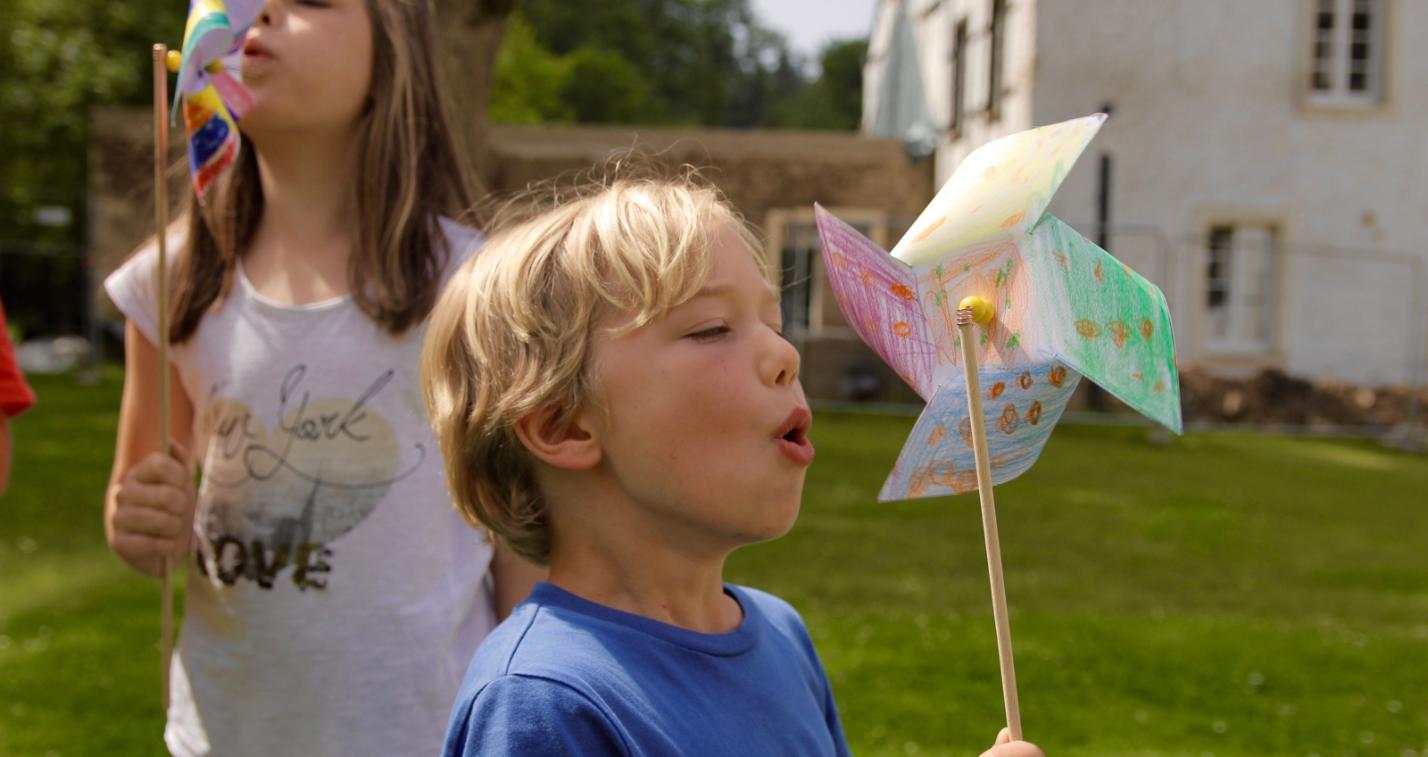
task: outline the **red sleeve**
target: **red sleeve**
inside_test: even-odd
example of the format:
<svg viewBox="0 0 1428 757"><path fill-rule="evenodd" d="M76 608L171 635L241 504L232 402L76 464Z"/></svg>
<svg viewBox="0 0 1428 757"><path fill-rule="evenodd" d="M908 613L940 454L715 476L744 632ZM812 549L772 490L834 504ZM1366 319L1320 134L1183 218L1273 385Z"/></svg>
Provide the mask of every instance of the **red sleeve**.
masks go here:
<svg viewBox="0 0 1428 757"><path fill-rule="evenodd" d="M35 402L35 396L25 380L15 360L14 353L9 337L2 304L0 306L0 411L6 418L13 418L30 408Z"/></svg>

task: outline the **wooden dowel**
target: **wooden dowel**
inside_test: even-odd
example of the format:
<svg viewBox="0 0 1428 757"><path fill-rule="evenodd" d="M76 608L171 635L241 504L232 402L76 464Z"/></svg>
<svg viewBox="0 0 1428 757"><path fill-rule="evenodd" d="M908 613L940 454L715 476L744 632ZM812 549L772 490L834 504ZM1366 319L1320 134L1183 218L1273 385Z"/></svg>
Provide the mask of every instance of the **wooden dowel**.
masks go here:
<svg viewBox="0 0 1428 757"><path fill-rule="evenodd" d="M957 324L959 328L968 398L968 406L976 466L976 473L987 556L1007 727L1012 740L1022 740L1022 733L1007 604L1003 575L983 406L975 348L975 326L970 308L958 310Z"/></svg>
<svg viewBox="0 0 1428 757"><path fill-rule="evenodd" d="M158 306L159 414L162 453L172 455L170 427L169 345L167 261L167 199L165 169L168 147L167 47L161 43L152 47L153 63L154 183L156 225ZM167 712L170 700L170 679L173 644L173 560L164 558L161 579L161 698L163 709Z"/></svg>

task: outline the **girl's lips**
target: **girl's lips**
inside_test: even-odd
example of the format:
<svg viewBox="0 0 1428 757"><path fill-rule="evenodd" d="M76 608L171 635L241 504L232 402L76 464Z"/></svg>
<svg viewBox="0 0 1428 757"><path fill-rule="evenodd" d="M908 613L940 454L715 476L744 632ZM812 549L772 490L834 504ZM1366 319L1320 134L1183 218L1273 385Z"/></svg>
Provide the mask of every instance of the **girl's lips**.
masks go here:
<svg viewBox="0 0 1428 757"><path fill-rule="evenodd" d="M246 59L260 59L265 60L273 57L271 52L259 42L253 39L249 39L244 45L243 50L243 54Z"/></svg>

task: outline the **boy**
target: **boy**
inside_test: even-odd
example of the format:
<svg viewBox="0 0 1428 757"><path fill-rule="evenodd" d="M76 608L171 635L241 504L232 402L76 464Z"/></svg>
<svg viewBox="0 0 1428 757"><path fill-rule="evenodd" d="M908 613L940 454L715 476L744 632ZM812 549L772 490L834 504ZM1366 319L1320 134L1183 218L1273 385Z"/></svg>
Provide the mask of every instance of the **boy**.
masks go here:
<svg viewBox="0 0 1428 757"><path fill-rule="evenodd" d="M425 399L446 459L451 489L461 513L527 558L550 566L550 575L481 646L471 664L449 724L445 754L846 754L848 750L830 688L803 622L791 607L771 595L722 582L724 561L736 547L784 535L794 522L813 448L807 437L811 419L798 378L799 356L781 334L779 301L755 238L714 191L685 181L621 180L499 232L457 273L433 313L422 357Z"/></svg>

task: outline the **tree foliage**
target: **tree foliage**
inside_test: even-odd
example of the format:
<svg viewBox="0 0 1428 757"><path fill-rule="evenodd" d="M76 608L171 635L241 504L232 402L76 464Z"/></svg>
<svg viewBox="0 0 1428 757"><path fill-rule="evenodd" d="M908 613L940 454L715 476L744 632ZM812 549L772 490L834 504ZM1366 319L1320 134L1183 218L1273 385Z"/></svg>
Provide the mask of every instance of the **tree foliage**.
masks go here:
<svg viewBox="0 0 1428 757"><path fill-rule="evenodd" d="M517 12L508 19L501 48L496 58L488 115L493 122L511 124L531 124L573 121L573 115L563 99L564 89L569 76L569 62L555 55L537 40L533 29Z"/></svg>
<svg viewBox="0 0 1428 757"><path fill-rule="evenodd" d="M524 0L510 20L494 69L489 117L503 123L608 122L749 127L852 128L857 124L862 50L853 43L824 51L822 79L808 82L800 61L780 35L759 25L746 0ZM146 105L150 100L150 45L157 41L180 45L186 5L176 0L0 0L0 223L4 238L81 244L83 234L90 107L101 105ZM476 20L504 17L516 0L447 0L439 3L448 20L465 8ZM47 229L34 223L37 206L67 206L76 222L66 229Z"/></svg>
<svg viewBox="0 0 1428 757"><path fill-rule="evenodd" d="M76 218L83 218L89 107L106 104L142 104L150 101L151 44L162 41L175 46L181 42L185 6L170 0L126 0L120 3L97 0L5 0L0 9L0 109L0 226L7 227L6 237L52 237L51 241L79 242L79 227L48 232L33 225L36 206L55 205L68 207Z"/></svg>
<svg viewBox="0 0 1428 757"><path fill-rule="evenodd" d="M173 0L0 0L0 231L0 237L29 243L41 240L77 245L82 242L89 132L89 109L101 105L146 105L151 102L151 45L160 41L175 49L181 45L188 3ZM506 16L515 0L437 0L439 17L447 24L458 23L469 27ZM77 221L68 229L46 229L34 224L35 208L46 205L65 206Z"/></svg>
<svg viewBox="0 0 1428 757"><path fill-rule="evenodd" d="M515 124L576 122L597 123L661 122L666 118L664 101L658 98L646 76L615 50L582 44L564 55L555 54L538 40L531 25L517 12L508 21L502 48L497 58L489 114L493 122Z"/></svg>
<svg viewBox="0 0 1428 757"><path fill-rule="evenodd" d="M769 126L784 128L810 128L852 130L858 129L861 118L862 71L867 49L866 38L831 42L825 47L820 55L821 75L817 80L798 90L790 97L778 102L770 118Z"/></svg>
<svg viewBox="0 0 1428 757"><path fill-rule="evenodd" d="M801 63L781 35L760 25L747 0L525 0L508 31L506 45L497 67L491 118L511 123L577 121L749 127L856 128L860 111L862 57L866 48L858 42L837 43L824 52L826 75L812 82L803 74ZM534 81L535 87L522 92L519 84Z"/></svg>

